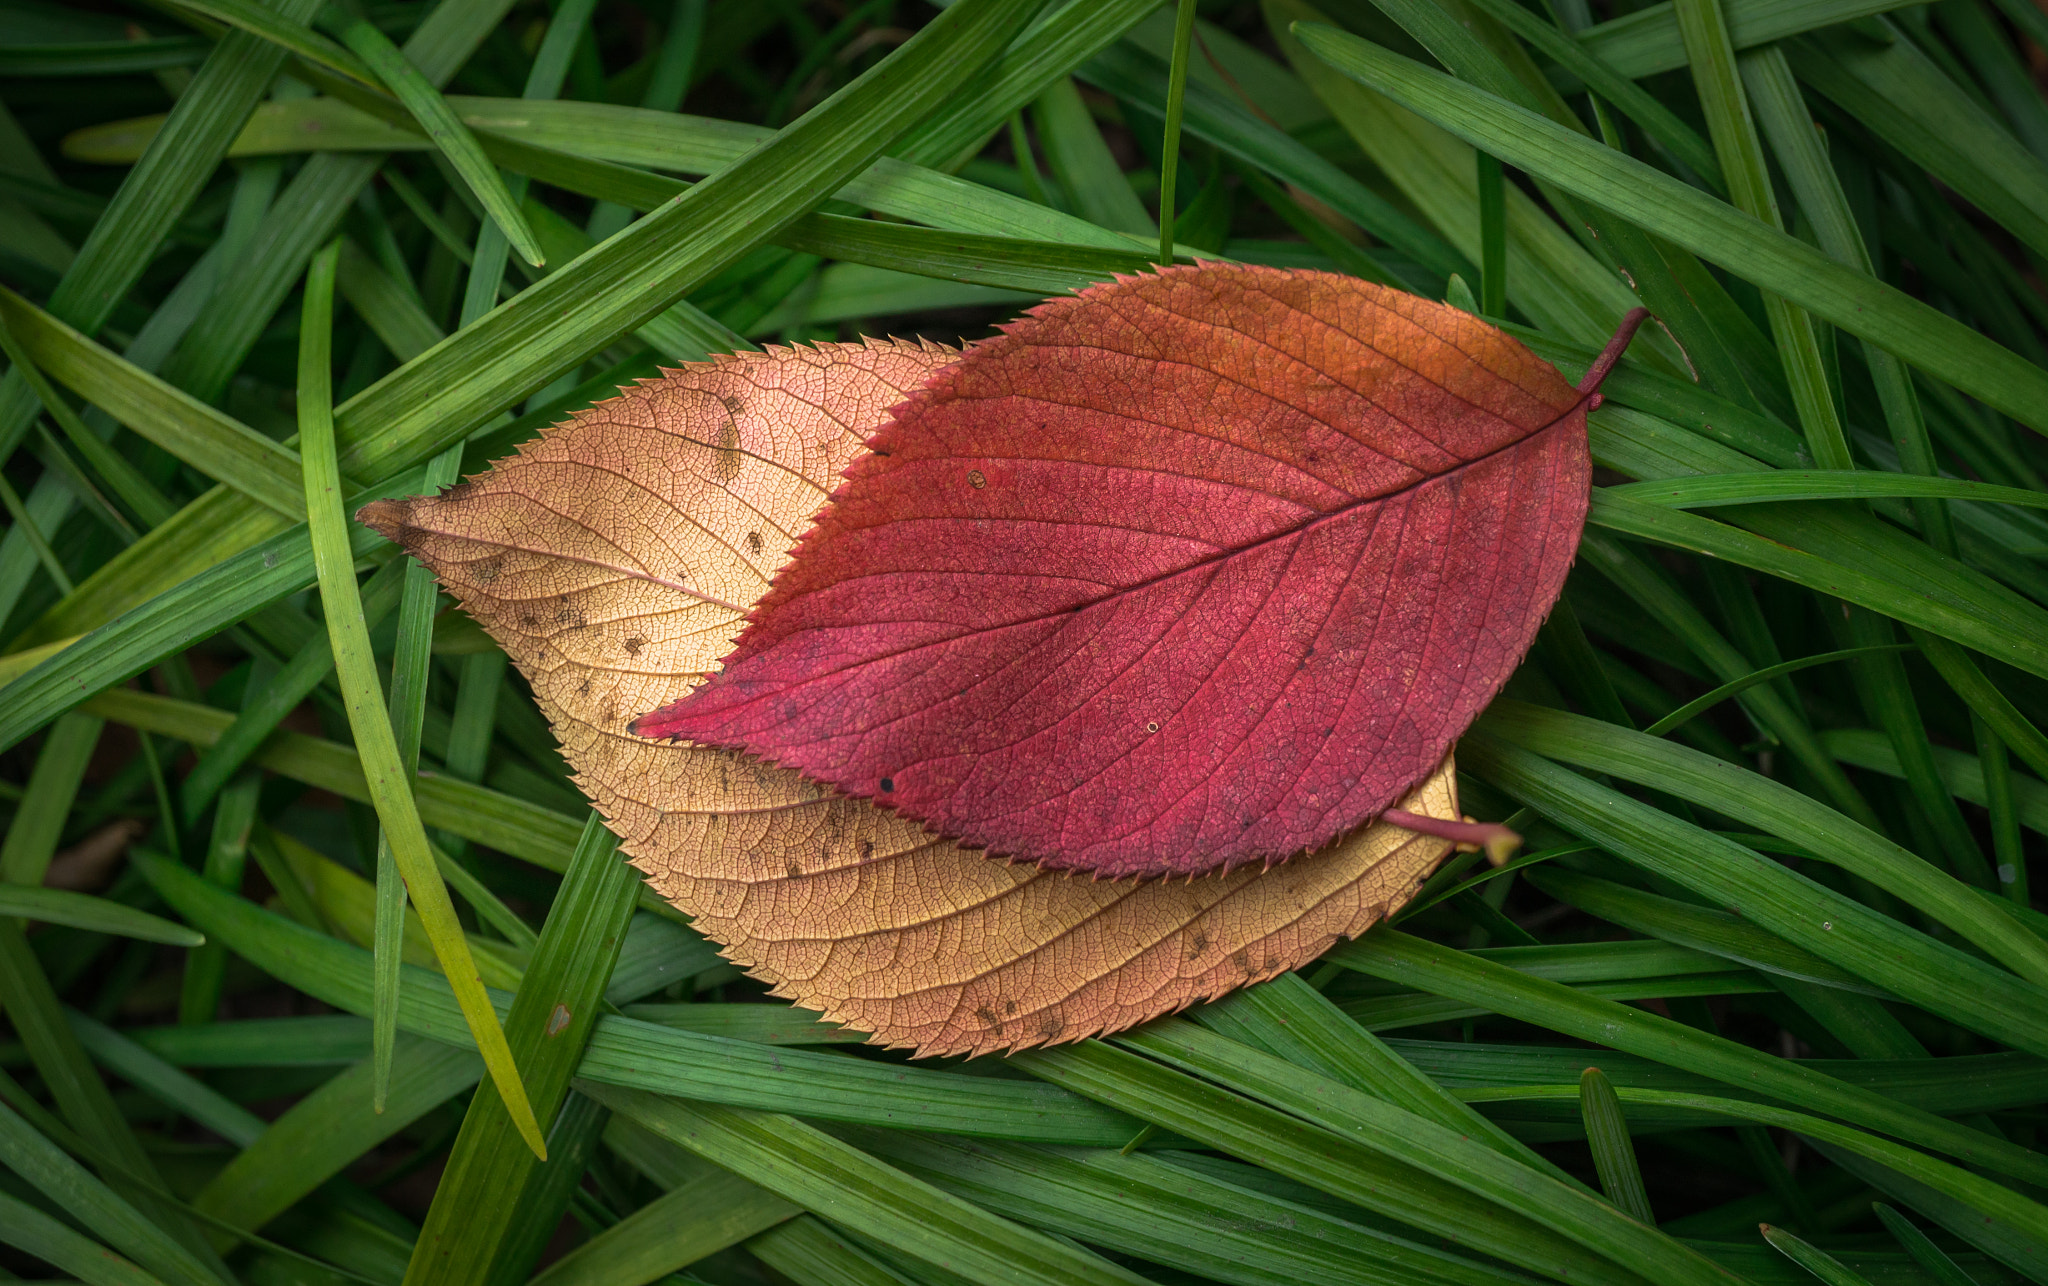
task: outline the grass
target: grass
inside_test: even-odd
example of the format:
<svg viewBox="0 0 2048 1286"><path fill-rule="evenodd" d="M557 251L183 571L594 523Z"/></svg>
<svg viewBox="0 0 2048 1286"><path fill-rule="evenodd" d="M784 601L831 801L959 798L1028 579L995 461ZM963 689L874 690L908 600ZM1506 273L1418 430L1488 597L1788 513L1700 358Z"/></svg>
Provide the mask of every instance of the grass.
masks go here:
<svg viewBox="0 0 2048 1286"><path fill-rule="evenodd" d="M2048 98L2048 18L2028 0L1606 0L959 1L942 13L911 0L449 0L324 7L311 0L0 1L0 501L0 1006L0 1274L119 1286L992 1283L2020 1282L2048 1280L2048 925L2034 888L2048 831ZM1344 271L1484 312L1576 378L1627 307L1658 314L1590 421L1598 484L1579 564L1534 653L1459 749L1466 809L1529 838L1506 868L1454 859L1398 919L1299 973L1119 1037L988 1061L916 1063L862 1046L774 1001L641 890L574 788L518 675L390 546L338 514L441 484L656 366L745 345L889 333L972 340L1020 306L1174 254Z"/></svg>

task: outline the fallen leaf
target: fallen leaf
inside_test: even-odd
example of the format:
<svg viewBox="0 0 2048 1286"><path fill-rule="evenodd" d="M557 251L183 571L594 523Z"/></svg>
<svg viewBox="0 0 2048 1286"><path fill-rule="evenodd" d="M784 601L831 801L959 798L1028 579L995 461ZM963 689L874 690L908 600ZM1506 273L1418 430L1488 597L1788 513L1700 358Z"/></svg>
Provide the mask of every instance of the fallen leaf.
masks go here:
<svg viewBox="0 0 2048 1286"><path fill-rule="evenodd" d="M1404 904L1451 843L1379 824L1265 875L1251 868L1200 881L1106 881L991 860L924 833L919 824L826 790L793 772L722 750L641 739L626 730L631 718L699 681L716 663L844 469L893 405L956 354L935 346L868 343L739 355L665 374L558 425L492 469L438 496L378 502L360 516L428 564L527 675L585 789L653 886L776 993L885 1043L932 1055L992 1052L1113 1031L1304 964ZM1458 817L1449 760L1404 802L1420 815Z"/></svg>
<svg viewBox="0 0 2048 1286"><path fill-rule="evenodd" d="M1429 776L1521 660L1561 590L1583 526L1591 478L1584 419L1598 379L1581 390L1497 327L1448 306L1337 274L1209 263L1124 279L1046 303L940 372L891 414L761 603L721 672L684 698L636 722L635 731L739 749L889 807L990 854L1110 877L1200 874L1286 861L1376 816Z"/></svg>

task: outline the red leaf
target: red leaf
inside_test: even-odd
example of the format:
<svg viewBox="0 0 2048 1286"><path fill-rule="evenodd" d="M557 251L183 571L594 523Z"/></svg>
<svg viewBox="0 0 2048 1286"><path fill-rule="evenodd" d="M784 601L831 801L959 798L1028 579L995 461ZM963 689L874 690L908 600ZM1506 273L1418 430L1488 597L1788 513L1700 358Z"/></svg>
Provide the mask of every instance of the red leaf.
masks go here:
<svg viewBox="0 0 2048 1286"><path fill-rule="evenodd" d="M880 431L763 600L722 672L684 699L635 722L635 732L743 749L909 815L991 853L1108 876L1196 873L1290 858L1381 812L1431 772L1523 656L1559 591L1575 551L1589 494L1585 418L1605 360L1580 392L1516 341L1466 313L1347 277L1214 264L1119 281L1047 305L935 375Z"/></svg>

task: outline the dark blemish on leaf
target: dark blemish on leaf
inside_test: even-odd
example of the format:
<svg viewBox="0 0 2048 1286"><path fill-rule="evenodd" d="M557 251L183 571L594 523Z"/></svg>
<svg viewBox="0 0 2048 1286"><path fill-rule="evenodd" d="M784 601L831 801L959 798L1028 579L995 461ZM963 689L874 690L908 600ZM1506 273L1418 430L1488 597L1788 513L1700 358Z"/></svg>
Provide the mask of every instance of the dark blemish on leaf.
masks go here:
<svg viewBox="0 0 2048 1286"><path fill-rule="evenodd" d="M1002 1024L992 1010L984 1006L978 1008L975 1012L977 1018L981 1020L985 1027L994 1028L999 1028Z"/></svg>
<svg viewBox="0 0 2048 1286"><path fill-rule="evenodd" d="M584 679L579 685L577 691L578 695L588 695L590 688L590 683L588 679Z"/></svg>
<svg viewBox="0 0 2048 1286"><path fill-rule="evenodd" d="M1017 1006L1014 1000L1006 1000L1004 1003L1004 1012L1006 1017L1016 1014Z"/></svg>
<svg viewBox="0 0 2048 1286"><path fill-rule="evenodd" d="M548 1037L555 1037L568 1026L572 1017L571 1011L564 1005L558 1003L554 1008L549 1018L545 1031Z"/></svg>
<svg viewBox="0 0 2048 1286"><path fill-rule="evenodd" d="M788 879L795 880L803 878L804 873L800 864L792 861L788 865L786 869L786 875Z"/></svg>
<svg viewBox="0 0 2048 1286"><path fill-rule="evenodd" d="M749 531L744 540L750 553L759 554L763 547L763 541L758 531Z"/></svg>
<svg viewBox="0 0 2048 1286"><path fill-rule="evenodd" d="M720 429L717 441L717 457L714 470L721 481L729 481L737 475L740 470L739 433L735 423L729 419Z"/></svg>
<svg viewBox="0 0 2048 1286"><path fill-rule="evenodd" d="M966 476L970 486L976 489L981 489L985 487L987 482L986 476L979 470L970 470Z"/></svg>
<svg viewBox="0 0 2048 1286"><path fill-rule="evenodd" d="M1195 930L1191 936L1189 955L1190 959L1197 957L1205 950L1209 942L1206 932L1201 930Z"/></svg>
<svg viewBox="0 0 2048 1286"><path fill-rule="evenodd" d="M861 840L858 846L859 860L864 862L870 860L874 851L874 843L870 840Z"/></svg>
<svg viewBox="0 0 2048 1286"><path fill-rule="evenodd" d="M1230 958L1232 963L1237 967L1239 971L1248 976L1252 973L1248 950L1242 948L1232 954Z"/></svg>
<svg viewBox="0 0 2048 1286"><path fill-rule="evenodd" d="M639 636L633 636L624 640L623 644L624 648L629 655L637 656L646 644L646 640Z"/></svg>
<svg viewBox="0 0 2048 1286"><path fill-rule="evenodd" d="M745 402L737 396L725 395L719 399L730 417L736 417L745 411Z"/></svg>
<svg viewBox="0 0 2048 1286"><path fill-rule="evenodd" d="M894 779L890 777L881 778L880 785L880 790L884 793L893 793L895 789Z"/></svg>
<svg viewBox="0 0 2048 1286"><path fill-rule="evenodd" d="M517 618L517 622L523 630L531 631L537 629L540 623L537 617L529 612L521 612Z"/></svg>
<svg viewBox="0 0 2048 1286"><path fill-rule="evenodd" d="M478 585L487 585L493 583L502 572L503 562L503 555L493 555L477 561L470 567L471 577Z"/></svg>
<svg viewBox="0 0 2048 1286"><path fill-rule="evenodd" d="M1037 1025L1037 1036L1044 1041L1051 1041L1057 1039L1064 1030L1064 1021L1055 1014L1047 1014L1040 1018Z"/></svg>

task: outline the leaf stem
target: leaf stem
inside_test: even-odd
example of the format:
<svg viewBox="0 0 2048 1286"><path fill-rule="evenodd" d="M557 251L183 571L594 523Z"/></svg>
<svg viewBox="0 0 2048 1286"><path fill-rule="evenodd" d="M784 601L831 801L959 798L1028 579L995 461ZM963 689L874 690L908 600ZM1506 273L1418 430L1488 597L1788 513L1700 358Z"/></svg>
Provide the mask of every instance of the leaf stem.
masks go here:
<svg viewBox="0 0 2048 1286"><path fill-rule="evenodd" d="M1175 193L1184 97L1196 5L1194 0L1179 0L1169 81L1161 166L1160 195L1160 249L1158 261L1161 265L1172 264L1174 257Z"/></svg>

